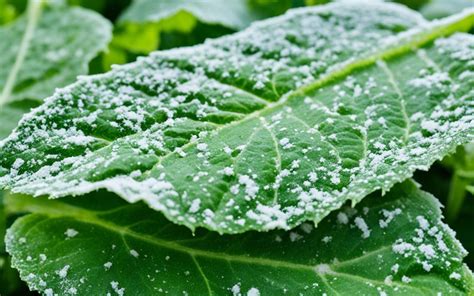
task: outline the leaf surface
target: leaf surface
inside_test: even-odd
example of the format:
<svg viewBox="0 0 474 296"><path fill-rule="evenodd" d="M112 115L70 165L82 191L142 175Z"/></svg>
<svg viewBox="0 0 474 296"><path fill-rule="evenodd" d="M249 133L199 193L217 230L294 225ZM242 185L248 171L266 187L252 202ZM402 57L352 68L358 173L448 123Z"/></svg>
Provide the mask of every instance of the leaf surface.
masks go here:
<svg viewBox="0 0 474 296"><path fill-rule="evenodd" d="M356 202L375 190L387 190L394 184L411 176L415 169L425 169L458 146L473 139L473 77L474 36L459 33L447 38L438 37L471 27L473 18L469 12L438 22L428 24L415 13L393 4L369 3L367 9L354 2L343 2L322 7L296 10L282 17L259 23L240 33L208 42L201 46L158 52L103 75L87 77L64 89L57 91L43 106L26 116L19 127L3 144L0 154L1 182L17 192L56 197L82 194L101 188L115 192L130 202L143 200L174 222L193 228L201 226L221 232L234 233L250 230L289 229L307 220L319 221L348 200Z"/></svg>
<svg viewBox="0 0 474 296"><path fill-rule="evenodd" d="M142 204L129 205L110 194L96 193L77 200L73 198L53 201L23 197L10 198L8 206L13 210L34 212L17 220L9 231L6 242L13 264L32 289L48 293L87 295L123 294L154 295L161 293L172 295L301 295L340 295L350 290L362 295L398 294L409 295L465 295L472 291L472 274L462 262L465 252L453 236L453 232L441 221L439 203L430 195L419 190L412 181L394 187L387 195L373 194L355 208L346 208L332 214L315 229L308 223L288 232L276 231L265 233L251 232L239 235L221 235L200 229L194 236L186 228L173 224ZM261 294L248 294L257 291Z"/></svg>
<svg viewBox="0 0 474 296"><path fill-rule="evenodd" d="M0 28L0 50L2 54L0 58L0 101L3 105L0 110L0 120L2 124L0 128L0 139L5 138L15 127L22 115L38 105L40 101L54 92L55 88L64 86L75 81L77 75L87 74L89 61L100 51L104 50L111 37L111 26L106 20L94 13L83 9L52 6L42 7L39 1L35 7L31 8L30 14L26 13L14 22Z"/></svg>

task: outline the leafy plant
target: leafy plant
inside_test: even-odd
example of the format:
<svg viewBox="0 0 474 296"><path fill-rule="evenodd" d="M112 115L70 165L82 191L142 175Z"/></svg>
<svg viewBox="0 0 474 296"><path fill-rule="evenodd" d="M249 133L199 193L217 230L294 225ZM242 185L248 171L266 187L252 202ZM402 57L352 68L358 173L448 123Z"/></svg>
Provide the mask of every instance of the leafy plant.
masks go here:
<svg viewBox="0 0 474 296"><path fill-rule="evenodd" d="M154 50L166 32L178 31L193 38L214 37L244 28L252 21L287 9L287 1L264 14L262 7L270 7L273 1L209 1L136 1L117 19L110 53L97 56L110 40L111 26L102 16L81 8L30 1L27 14L0 30L0 37L19 47L6 46L0 62L0 84L3 88L1 117L6 135L18 122L14 119L46 97L45 102L28 114L0 144L0 184L11 192L4 192L0 228L6 229L6 258L32 290L51 295L141 294L229 295L308 295L357 293L361 295L426 294L466 295L474 292L474 277L463 261L468 254L449 227L442 222L441 204L410 179L416 170L428 170L434 162L448 156L442 163L453 170L447 210L450 221L455 221L469 188L472 162L468 151L474 136L474 63L474 37L467 33L474 25L474 10L469 10L438 21L428 22L417 13L398 4L347 1L295 10L270 20L254 23L240 32L192 46L157 52L103 74L79 77L76 82L49 95L87 71L89 62L95 73L108 68L112 62L126 62L131 57ZM213 24L198 34L195 29L198 23ZM108 12L108 2L101 1L95 9ZM189 44L189 38L177 39L172 44ZM427 175L438 179L438 173L432 169ZM428 184L428 191L443 192ZM464 184L453 184L461 175Z"/></svg>

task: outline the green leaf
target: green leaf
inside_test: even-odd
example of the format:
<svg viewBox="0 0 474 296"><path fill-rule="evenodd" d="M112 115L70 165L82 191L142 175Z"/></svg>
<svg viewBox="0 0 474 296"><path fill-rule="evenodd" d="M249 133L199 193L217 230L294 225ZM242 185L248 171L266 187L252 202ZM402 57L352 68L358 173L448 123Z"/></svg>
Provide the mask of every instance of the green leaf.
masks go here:
<svg viewBox="0 0 474 296"><path fill-rule="evenodd" d="M221 1L217 0L210 0L205 2L197 0L167 0L163 1L145 0L134 0L132 4L123 14L120 18L121 22L137 23L152 22L165 22L164 25L173 26L179 25L167 20L173 17L183 17L184 13L188 18L211 24L217 24L237 30L245 28L252 22L258 18L257 14L253 13L246 1L238 0Z"/></svg>
<svg viewBox="0 0 474 296"><path fill-rule="evenodd" d="M320 7L296 10L284 16L259 23L238 34L211 41L201 46L158 52L102 75L87 77L56 93L24 120L16 131L3 142L0 153L1 182L16 192L57 197L83 194L101 188L115 192L130 202L144 201L174 222L193 228L200 226L225 233L235 233L250 230L289 229L308 220L317 222L349 200L356 203L375 190L388 190L396 183L410 177L416 169L425 169L459 145L473 140L473 115L472 63L467 62L474 55L474 36L459 33L447 38L437 38L455 31L470 29L474 18L468 13L430 24L413 12L393 4L369 2L365 8L354 2L344 2Z"/></svg>
<svg viewBox="0 0 474 296"><path fill-rule="evenodd" d="M2 124L0 128L0 140L10 133L24 113L37 106L42 99L52 94L55 88L64 86L74 81L77 75L87 74L88 64L99 51L104 50L111 37L111 25L104 19L95 13L79 8L71 8L54 6L42 7L41 1L32 1L32 5L27 13L14 22L0 28L0 40L6 40L0 44L1 57L0 55L0 104L6 104L0 108L0 120Z"/></svg>
<svg viewBox="0 0 474 296"><path fill-rule="evenodd" d="M0 84L3 90L2 95L6 100L11 101L27 99L33 99L40 100L50 95L55 88L64 86L75 80L78 75L87 73L88 63L100 51L104 50L111 37L111 26L109 22L96 13L79 8L70 8L52 5L41 11L41 5L36 4L31 15L26 14L10 25L0 28L0 39L9 41L1 43L2 56L0 58Z"/></svg>
<svg viewBox="0 0 474 296"><path fill-rule="evenodd" d="M160 40L160 33L174 31L172 32L190 33L196 26L198 22L222 26L236 30L244 28L258 17L254 15L245 1L239 0L224 1L214 0L209 1L183 0L174 1L168 0L163 1L145 0L141 1L134 1L130 6L121 16L114 37L112 44L115 51L126 50L135 53L139 53L146 54L158 48Z"/></svg>
<svg viewBox="0 0 474 296"><path fill-rule="evenodd" d="M394 187L387 195L373 194L355 208L345 208L322 221L316 230L309 223L289 232L250 233L239 235L221 235L203 230L193 235L189 230L171 223L142 204L128 205L110 194L96 193L77 200L72 198L55 201L22 197L11 198L9 206L18 211L34 212L17 220L8 232L6 241L8 251L12 256L12 263L32 289L51 294L104 295L108 293L143 295L155 295L160 292L172 295L280 295L287 293L291 295L334 295L347 293L348 289L362 295L396 294L411 295L465 295L473 291L471 271L462 263L465 252L446 225L441 222L440 205L432 196L419 190L412 181ZM250 294L258 290L260 294Z"/></svg>
<svg viewBox="0 0 474 296"><path fill-rule="evenodd" d="M421 8L420 12L428 19L432 19L445 17L454 14L461 12L463 9L470 8L474 7L474 0L448 0L450 1L442 0L431 0L425 5Z"/></svg>

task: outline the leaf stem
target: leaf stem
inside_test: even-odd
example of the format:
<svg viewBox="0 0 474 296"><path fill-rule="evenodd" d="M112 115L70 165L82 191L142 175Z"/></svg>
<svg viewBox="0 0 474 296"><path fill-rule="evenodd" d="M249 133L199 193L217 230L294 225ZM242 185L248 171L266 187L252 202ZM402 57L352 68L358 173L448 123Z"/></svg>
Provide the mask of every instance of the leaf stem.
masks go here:
<svg viewBox="0 0 474 296"><path fill-rule="evenodd" d="M11 94L18 74L26 56L35 29L41 13L42 4L45 3L45 0L29 0L28 4L27 13L27 26L25 32L21 41L20 47L17 54L15 62L9 74L2 92L0 96L0 110L8 101Z"/></svg>
<svg viewBox="0 0 474 296"><path fill-rule="evenodd" d="M449 222L455 221L459 214L462 205L466 196L466 189L471 182L472 181L459 175L457 170L455 170L451 179L450 187L449 192L447 203L447 213L446 215Z"/></svg>

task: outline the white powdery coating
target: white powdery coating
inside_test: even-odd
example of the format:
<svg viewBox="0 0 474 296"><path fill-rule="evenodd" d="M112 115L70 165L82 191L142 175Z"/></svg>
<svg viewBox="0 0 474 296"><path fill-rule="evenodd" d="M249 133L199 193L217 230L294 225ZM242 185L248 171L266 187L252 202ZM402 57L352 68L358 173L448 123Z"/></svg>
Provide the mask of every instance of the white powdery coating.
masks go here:
<svg viewBox="0 0 474 296"><path fill-rule="evenodd" d="M70 265L65 265L61 270L57 271L57 275L58 274L60 278L64 278L67 277L68 272L70 268Z"/></svg>
<svg viewBox="0 0 474 296"><path fill-rule="evenodd" d="M119 287L119 283L115 281L112 281L110 284L115 293L117 293L117 295L122 296L123 296L125 292L125 288L121 288Z"/></svg>
<svg viewBox="0 0 474 296"><path fill-rule="evenodd" d="M72 238L78 235L80 233L74 229L67 229L65 233L65 234L67 237L68 238Z"/></svg>
<svg viewBox="0 0 474 296"><path fill-rule="evenodd" d="M231 289L231 293L232 291L233 296L239 296L240 294L240 283L235 284Z"/></svg>
<svg viewBox="0 0 474 296"><path fill-rule="evenodd" d="M379 220L379 224L381 228L386 228L389 224L396 216L401 214L402 212L400 208L398 208L392 211L382 210L382 212L383 216L387 219L383 220Z"/></svg>
<svg viewBox="0 0 474 296"><path fill-rule="evenodd" d="M317 264L314 269L317 274L324 276L325 274L329 274L333 273L332 269L331 268L328 264Z"/></svg>
<svg viewBox="0 0 474 296"><path fill-rule="evenodd" d="M456 272L452 272L449 277L451 279L460 280L462 278L461 274L460 274Z"/></svg>
<svg viewBox="0 0 474 296"><path fill-rule="evenodd" d="M256 288L252 288L247 292L247 296L259 296L261 295L259 290Z"/></svg>
<svg viewBox="0 0 474 296"><path fill-rule="evenodd" d="M415 250L415 248L412 244L405 242L400 242L392 245L392 248L393 252L404 255L408 252Z"/></svg>
<svg viewBox="0 0 474 296"><path fill-rule="evenodd" d="M436 253L432 245L427 244L423 244L418 247L418 248L423 254L426 258L430 259L436 257Z"/></svg>
<svg viewBox="0 0 474 296"><path fill-rule="evenodd" d="M419 224L421 229L426 230L428 230L429 226L430 226L429 223L425 217L421 216L417 216L416 218Z"/></svg>
<svg viewBox="0 0 474 296"><path fill-rule="evenodd" d="M206 151L208 147L208 145L204 143L201 143L197 144L196 148L200 151Z"/></svg>
<svg viewBox="0 0 474 296"><path fill-rule="evenodd" d="M251 198L255 198L259 190L259 186L257 184L252 178L247 175L240 175L239 178L239 183L245 186L245 194Z"/></svg>
<svg viewBox="0 0 474 296"><path fill-rule="evenodd" d="M189 212L194 213L198 212L200 208L201 200L199 199L194 199L191 204L190 209L189 207Z"/></svg>
<svg viewBox="0 0 474 296"><path fill-rule="evenodd" d="M360 217L356 217L354 220L355 225L362 231L362 237L365 239L369 237L371 232L371 230L369 230L369 228L364 219Z"/></svg>

